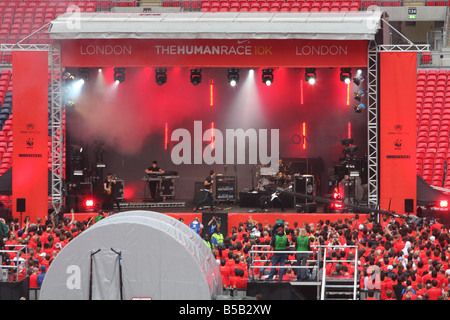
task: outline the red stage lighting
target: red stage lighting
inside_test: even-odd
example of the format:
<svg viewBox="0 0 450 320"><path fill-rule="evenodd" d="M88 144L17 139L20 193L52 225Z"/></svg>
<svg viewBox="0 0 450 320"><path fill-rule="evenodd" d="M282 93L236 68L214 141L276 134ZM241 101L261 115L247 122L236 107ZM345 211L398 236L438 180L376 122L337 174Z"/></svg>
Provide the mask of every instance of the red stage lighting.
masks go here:
<svg viewBox="0 0 450 320"><path fill-rule="evenodd" d="M333 195L333 199L341 199L341 196L339 192L334 192Z"/></svg>
<svg viewBox="0 0 450 320"><path fill-rule="evenodd" d="M93 208L94 206L94 200L92 199L86 199L85 204L86 208Z"/></svg>
<svg viewBox="0 0 450 320"><path fill-rule="evenodd" d="M443 208L447 208L448 206L448 201L446 200L441 200L440 203L440 207Z"/></svg>

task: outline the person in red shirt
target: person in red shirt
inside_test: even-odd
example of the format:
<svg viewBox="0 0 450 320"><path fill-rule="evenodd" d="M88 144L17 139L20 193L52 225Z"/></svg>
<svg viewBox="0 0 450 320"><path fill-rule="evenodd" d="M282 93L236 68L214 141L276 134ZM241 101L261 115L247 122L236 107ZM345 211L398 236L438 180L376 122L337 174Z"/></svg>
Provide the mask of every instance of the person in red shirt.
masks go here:
<svg viewBox="0 0 450 320"><path fill-rule="evenodd" d="M37 282L38 268L28 269L29 277L29 287L32 288L37 288L38 286Z"/></svg>
<svg viewBox="0 0 450 320"><path fill-rule="evenodd" d="M426 293L428 293L429 297L429 300L438 300L438 297L443 295L441 289L437 287L438 285L438 283L436 279L433 279L431 283L432 284L432 288L428 289Z"/></svg>
<svg viewBox="0 0 450 320"><path fill-rule="evenodd" d="M221 264L219 267L219 268L221 275L223 287L225 288L229 287L230 269L226 264L226 259L222 258L221 260Z"/></svg>

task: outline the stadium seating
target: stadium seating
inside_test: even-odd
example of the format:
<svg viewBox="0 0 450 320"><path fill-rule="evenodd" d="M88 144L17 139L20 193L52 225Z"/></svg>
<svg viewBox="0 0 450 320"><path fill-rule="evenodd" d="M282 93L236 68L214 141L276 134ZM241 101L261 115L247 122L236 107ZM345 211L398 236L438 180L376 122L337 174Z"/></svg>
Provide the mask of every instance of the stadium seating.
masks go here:
<svg viewBox="0 0 450 320"><path fill-rule="evenodd" d="M359 11L361 8L361 2L356 0L333 0L329 1L315 0L201 0L200 5L200 12L237 12L235 11L243 12L336 12ZM173 5L174 1L165 1L165 6ZM183 7L187 7L187 5L183 5Z"/></svg>
<svg viewBox="0 0 450 320"><path fill-rule="evenodd" d="M448 153L449 141L450 117L450 91L447 84L448 74L448 70L419 70L417 74L417 106L416 110L417 124L417 161L416 165L417 173L428 183L434 186L450 188L450 175L446 174L448 164L450 160L450 154Z"/></svg>

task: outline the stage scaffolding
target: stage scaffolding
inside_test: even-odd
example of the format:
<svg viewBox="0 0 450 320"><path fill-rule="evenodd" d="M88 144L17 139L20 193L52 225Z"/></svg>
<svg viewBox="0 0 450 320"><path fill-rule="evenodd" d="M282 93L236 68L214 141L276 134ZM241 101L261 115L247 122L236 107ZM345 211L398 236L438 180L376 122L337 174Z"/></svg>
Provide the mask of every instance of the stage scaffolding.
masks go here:
<svg viewBox="0 0 450 320"><path fill-rule="evenodd" d="M13 51L47 51L49 59L50 89L49 101L51 106L50 110L51 146L51 207L54 213L60 213L64 202L64 178L63 155L65 150L63 120L64 111L62 81L63 69L61 65L61 53L58 41L51 40L46 44L27 44L25 40L33 38L33 33L27 37L14 44L0 43L0 52L3 56L0 62L0 68L12 68L12 61L11 56ZM377 44L375 40L368 40L367 92L368 146L368 206L375 209L379 206L379 178L378 163L379 155L378 151L379 143L378 133L379 123L378 112L379 108L378 91L378 61L380 52L387 51L429 52L429 45L416 45L401 35L406 40L407 44ZM382 19L394 32L398 32L383 19ZM48 24L42 27L47 28Z"/></svg>

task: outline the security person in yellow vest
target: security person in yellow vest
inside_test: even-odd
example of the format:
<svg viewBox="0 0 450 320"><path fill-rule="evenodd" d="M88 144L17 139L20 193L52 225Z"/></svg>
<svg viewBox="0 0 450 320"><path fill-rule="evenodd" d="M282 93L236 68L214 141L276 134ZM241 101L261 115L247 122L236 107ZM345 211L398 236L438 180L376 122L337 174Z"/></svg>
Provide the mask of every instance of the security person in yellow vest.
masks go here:
<svg viewBox="0 0 450 320"><path fill-rule="evenodd" d="M272 266L280 265L279 272L279 281L282 281L285 272L285 268L283 268L285 264L288 253L276 253L276 251L288 251L290 243L282 227L278 227L276 231L276 235L272 238L270 246L274 251L272 258ZM276 268L272 268L266 280L271 281L276 273Z"/></svg>
<svg viewBox="0 0 450 320"><path fill-rule="evenodd" d="M310 251L310 237L307 236L307 232L305 228L302 228L300 231L298 236L294 238L294 246L297 252L295 256L297 261L297 266L306 266L307 262L308 254L310 254L306 251ZM304 281L308 280L307 273L307 268L299 268L299 271L297 271L297 281Z"/></svg>
<svg viewBox="0 0 450 320"><path fill-rule="evenodd" d="M211 238L211 241L214 247L215 246L222 247L223 245L223 241L224 239L223 234L220 233L220 228L221 227L217 226Z"/></svg>
<svg viewBox="0 0 450 320"><path fill-rule="evenodd" d="M207 245L210 250L212 250L214 247L211 241L209 234L205 234L204 239L205 244Z"/></svg>

